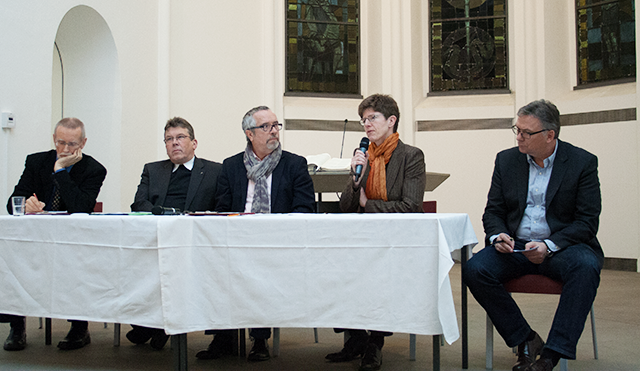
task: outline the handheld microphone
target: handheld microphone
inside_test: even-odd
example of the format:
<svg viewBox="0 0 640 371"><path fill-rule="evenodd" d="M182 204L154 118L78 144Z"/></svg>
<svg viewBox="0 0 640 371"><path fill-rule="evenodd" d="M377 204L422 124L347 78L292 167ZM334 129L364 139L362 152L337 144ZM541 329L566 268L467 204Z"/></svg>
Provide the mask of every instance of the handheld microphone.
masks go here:
<svg viewBox="0 0 640 371"><path fill-rule="evenodd" d="M181 214L181 210L177 208L166 208L162 206L158 205L157 205L153 207L151 211L153 215L179 215Z"/></svg>
<svg viewBox="0 0 640 371"><path fill-rule="evenodd" d="M368 138L367 137L363 137L361 141L359 146L359 150L360 150L364 153L368 150L369 144L370 143ZM356 183L361 175L363 166L362 165L356 165L355 176Z"/></svg>

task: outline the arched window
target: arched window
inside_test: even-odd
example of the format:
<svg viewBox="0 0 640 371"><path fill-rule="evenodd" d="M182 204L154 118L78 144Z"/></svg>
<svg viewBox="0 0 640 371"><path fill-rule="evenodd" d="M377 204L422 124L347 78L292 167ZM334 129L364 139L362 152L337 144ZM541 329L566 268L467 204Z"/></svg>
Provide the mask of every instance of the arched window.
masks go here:
<svg viewBox="0 0 640 371"><path fill-rule="evenodd" d="M286 0L287 18L286 36L287 40L286 57L286 93L339 94L360 94L359 27L359 0Z"/></svg>
<svg viewBox="0 0 640 371"><path fill-rule="evenodd" d="M431 80L431 92L460 91L486 89L508 89L507 18L506 0L430 0Z"/></svg>

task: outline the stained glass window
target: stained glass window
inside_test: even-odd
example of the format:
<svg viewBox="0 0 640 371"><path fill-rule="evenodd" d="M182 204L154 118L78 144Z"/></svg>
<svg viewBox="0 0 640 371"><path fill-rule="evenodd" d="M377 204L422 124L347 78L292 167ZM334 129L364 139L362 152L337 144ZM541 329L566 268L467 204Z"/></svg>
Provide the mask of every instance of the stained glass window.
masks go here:
<svg viewBox="0 0 640 371"><path fill-rule="evenodd" d="M597 82L635 77L636 73L635 17L635 5L634 0L610 0L606 1L592 0L577 0L576 6L577 16L578 52L578 85L582 85Z"/></svg>
<svg viewBox="0 0 640 371"><path fill-rule="evenodd" d="M431 74L431 92L475 90L482 89L508 89L507 28L507 17L506 0L430 0Z"/></svg>
<svg viewBox="0 0 640 371"><path fill-rule="evenodd" d="M287 13L286 92L346 94L360 94L359 27L359 0L286 0Z"/></svg>

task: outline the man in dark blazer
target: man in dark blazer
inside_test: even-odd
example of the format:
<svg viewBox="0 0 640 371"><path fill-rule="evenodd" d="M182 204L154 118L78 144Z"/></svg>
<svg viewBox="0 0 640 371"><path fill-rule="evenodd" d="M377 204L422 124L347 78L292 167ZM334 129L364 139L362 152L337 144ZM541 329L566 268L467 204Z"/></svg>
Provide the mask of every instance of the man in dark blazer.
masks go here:
<svg viewBox="0 0 640 371"><path fill-rule="evenodd" d="M484 308L508 346L518 346L518 359L512 370L551 371L561 358L575 359L576 345L597 292L604 255L596 236L601 208L601 196L597 168L597 156L558 139L560 126L558 109L550 102L539 99L519 109L517 122L513 128L519 146L500 152L497 156L483 221L486 237L486 247L469 260L462 277L476 299ZM541 274L562 282L563 290L546 344L529 326L515 302L503 287L502 283L526 274Z"/></svg>
<svg viewBox="0 0 640 371"><path fill-rule="evenodd" d="M164 141L169 159L145 164L134 201L131 205L131 211L163 211L159 208L170 208L182 211L213 211L215 207L215 199L217 179L221 169L221 164L196 157L195 152L198 145L192 125L185 119L175 116L166 123L164 131ZM133 329L126 334L127 338L135 344L142 344L150 340L150 345L155 349L162 349L169 337L162 329L155 329L132 325Z"/></svg>
<svg viewBox="0 0 640 371"><path fill-rule="evenodd" d="M93 211L100 189L106 176L106 169L92 157L81 152L87 141L83 122L75 118L64 118L56 124L53 136L55 150L28 155L23 173L8 201L7 210L12 213L11 197L23 195L26 199L26 212L31 213L46 211L66 211L70 213L89 213ZM4 350L23 350L26 344L25 316L0 315L0 322L11 322L11 332L4 344ZM64 340L58 343L58 348L65 350L78 349L89 343L88 321L71 321L71 328Z"/></svg>
<svg viewBox="0 0 640 371"><path fill-rule="evenodd" d="M313 213L315 201L314 189L305 158L282 150L279 138L279 131L282 127L274 113L267 106L259 106L248 111L243 118L242 127L247 139L247 146L244 151L224 160L221 174L219 178L216 199L216 211L224 212L269 213ZM214 338L208 348L197 353L196 357L200 359L217 359L224 355L232 354L232 334L234 330L208 330L207 334L214 334ZM249 331L254 342L248 357L249 361L267 361L270 357L266 342L271 333L270 328L256 328Z"/></svg>

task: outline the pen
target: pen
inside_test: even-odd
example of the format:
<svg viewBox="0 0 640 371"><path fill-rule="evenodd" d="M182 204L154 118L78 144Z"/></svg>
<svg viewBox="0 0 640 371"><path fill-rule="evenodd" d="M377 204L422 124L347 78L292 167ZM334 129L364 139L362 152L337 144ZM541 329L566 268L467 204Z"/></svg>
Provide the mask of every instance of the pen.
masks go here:
<svg viewBox="0 0 640 371"><path fill-rule="evenodd" d="M33 193L33 197L35 197L36 201L39 201L37 196L35 192Z"/></svg>

